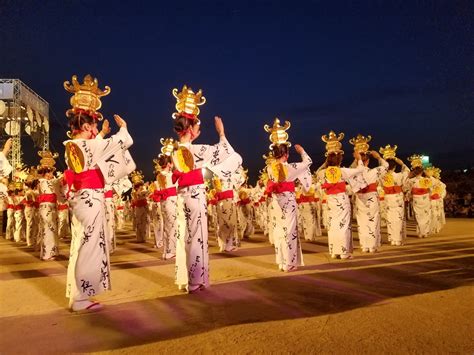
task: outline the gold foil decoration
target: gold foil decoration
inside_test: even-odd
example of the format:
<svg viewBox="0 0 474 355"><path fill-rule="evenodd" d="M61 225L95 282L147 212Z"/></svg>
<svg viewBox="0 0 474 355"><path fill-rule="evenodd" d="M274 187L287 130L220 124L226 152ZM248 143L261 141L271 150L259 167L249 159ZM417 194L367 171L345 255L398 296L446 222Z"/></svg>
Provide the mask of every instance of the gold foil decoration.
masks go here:
<svg viewBox="0 0 474 355"><path fill-rule="evenodd" d="M331 153L339 153L343 154L342 145L340 141L344 138L344 133L340 132L337 136L334 131L331 130L329 134L330 135L324 135L321 137L322 141L326 143L326 151L325 156L327 156Z"/></svg>
<svg viewBox="0 0 474 355"><path fill-rule="evenodd" d="M192 154L189 149L183 146L179 146L174 152L172 156L172 159L175 166L178 170L184 173L186 173L192 170L194 170L194 159Z"/></svg>
<svg viewBox="0 0 474 355"><path fill-rule="evenodd" d="M411 168L422 167L422 158L423 156L418 154L414 154L408 158L411 164Z"/></svg>
<svg viewBox="0 0 474 355"><path fill-rule="evenodd" d="M396 156L397 145L394 145L393 147L389 145L384 146L386 147L381 147L379 150L379 152L383 155L383 159L394 159Z"/></svg>
<svg viewBox="0 0 474 355"><path fill-rule="evenodd" d="M104 91L98 87L98 82L97 78L93 78L89 73L84 77L82 85L78 82L76 74L72 76L72 85L68 80L63 83L65 90L73 94L70 100L70 102L72 109L67 110L66 115L68 115L76 110L83 110L92 115L96 115L98 120L102 120L103 118L102 114L98 112L102 105L100 98L109 94L110 94L111 90L109 86L105 86Z"/></svg>
<svg viewBox="0 0 474 355"><path fill-rule="evenodd" d="M57 153L52 153L52 152L48 150L43 150L45 151L38 151L38 155L41 157L40 162L40 168L48 168L52 170L55 170L55 159L58 158L59 154Z"/></svg>
<svg viewBox="0 0 474 355"><path fill-rule="evenodd" d="M290 148L291 144L288 140L288 134L286 131L291 127L291 123L287 120L282 127L280 124L280 120L276 117L273 124L271 127L267 124L264 125L264 128L267 133L270 133L269 140L273 143L268 147L272 148L273 146L285 144Z"/></svg>
<svg viewBox="0 0 474 355"><path fill-rule="evenodd" d="M341 181L342 173L340 168L336 166L329 166L325 171L325 175L326 179L329 183L333 184L337 183Z"/></svg>
<svg viewBox="0 0 474 355"><path fill-rule="evenodd" d="M190 116L187 118L197 118L200 112L199 106L203 105L206 101L206 98L202 94L202 90L200 90L195 94L190 86L189 89L185 84L180 93L176 87L172 91L173 96L176 98L177 102L175 106L177 112L173 113L172 117L175 118L180 114L185 114L185 116Z"/></svg>
<svg viewBox="0 0 474 355"><path fill-rule="evenodd" d="M360 153L367 153L370 147L368 143L369 142L371 141L372 137L369 135L366 137L360 134L358 134L355 138L351 138L349 141L350 144L354 145L354 151Z"/></svg>

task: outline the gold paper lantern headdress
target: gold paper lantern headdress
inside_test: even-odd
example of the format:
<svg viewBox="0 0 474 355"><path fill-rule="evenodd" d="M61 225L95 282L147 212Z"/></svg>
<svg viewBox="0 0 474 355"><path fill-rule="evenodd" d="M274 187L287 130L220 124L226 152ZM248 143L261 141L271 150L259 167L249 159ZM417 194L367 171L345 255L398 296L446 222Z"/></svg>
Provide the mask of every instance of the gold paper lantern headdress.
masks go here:
<svg viewBox="0 0 474 355"><path fill-rule="evenodd" d="M265 161L265 165L267 166L271 164L271 163L275 161L275 159L272 152L271 151L267 154L263 154L262 157Z"/></svg>
<svg viewBox="0 0 474 355"><path fill-rule="evenodd" d="M56 171L55 164L55 159L58 158L59 154L57 153L52 153L52 152L48 150L43 150L45 151L38 151L38 155L41 157L40 162L40 166L39 164L38 169L43 169L47 168L52 171Z"/></svg>
<svg viewBox="0 0 474 355"><path fill-rule="evenodd" d="M38 179L37 169L34 167L30 167L32 168L28 169L28 174L25 181L28 183L34 182L33 181Z"/></svg>
<svg viewBox="0 0 474 355"><path fill-rule="evenodd" d="M178 142L177 142L172 138L161 138L160 141L161 145L162 143L161 154L159 155L171 156L176 148L177 148Z"/></svg>
<svg viewBox="0 0 474 355"><path fill-rule="evenodd" d="M442 170L439 168L434 168L434 172L433 175L436 179L440 179L440 175Z"/></svg>
<svg viewBox="0 0 474 355"><path fill-rule="evenodd" d="M97 79L88 74L84 77L82 85L79 83L76 75L72 75L72 84L68 81L63 82L65 90L73 94L70 100L71 107L73 108L66 111L66 115L68 116L72 113L76 114L82 112L100 121L104 118L101 113L98 112L102 105L100 98L109 94L110 94L111 90L109 86L105 86L104 91L98 87L98 81Z"/></svg>
<svg viewBox="0 0 474 355"><path fill-rule="evenodd" d="M198 116L200 112L199 106L203 105L206 101L206 97L202 96L202 92L201 88L197 93L194 93L191 87L184 85L180 93L176 87L172 91L173 96L176 98L177 102L175 106L177 112L171 116L175 119L180 116L183 116L190 119L199 121Z"/></svg>
<svg viewBox="0 0 474 355"><path fill-rule="evenodd" d="M372 137L369 135L366 137L360 134L358 134L355 138L351 138L349 141L350 144L354 145L354 151L360 153L367 153L370 147L368 143L369 142L370 142Z"/></svg>
<svg viewBox="0 0 474 355"><path fill-rule="evenodd" d="M337 136L334 131L331 130L329 134L330 135L324 135L321 137L322 141L326 143L326 151L325 156L327 156L332 153L341 154L345 153L342 149L342 145L340 141L344 138L344 133L340 132Z"/></svg>
<svg viewBox="0 0 474 355"><path fill-rule="evenodd" d="M429 166L424 169L424 170L426 174L426 175L435 177L436 173L437 169L438 170L440 169L433 166Z"/></svg>
<svg viewBox="0 0 474 355"><path fill-rule="evenodd" d="M143 179L144 177L141 171L136 170L131 173L131 180L133 185L139 184L142 183L142 184L144 183Z"/></svg>
<svg viewBox="0 0 474 355"><path fill-rule="evenodd" d="M291 123L289 121L285 121L284 126L280 126L280 120L277 118L275 118L272 128L267 124L264 125L264 128L267 133L270 133L269 140L273 143L269 146L271 150L272 146L281 145L286 145L291 148L291 143L287 141L288 139L288 134L286 131L291 127Z"/></svg>
<svg viewBox="0 0 474 355"><path fill-rule="evenodd" d="M414 154L408 158L411 164L411 168L422 167L422 158L423 156L418 154Z"/></svg>
<svg viewBox="0 0 474 355"><path fill-rule="evenodd" d="M381 147L379 150L379 152L383 155L383 159L387 160L388 159L394 159L396 156L397 145L394 145L393 147L389 145L384 146L386 147Z"/></svg>

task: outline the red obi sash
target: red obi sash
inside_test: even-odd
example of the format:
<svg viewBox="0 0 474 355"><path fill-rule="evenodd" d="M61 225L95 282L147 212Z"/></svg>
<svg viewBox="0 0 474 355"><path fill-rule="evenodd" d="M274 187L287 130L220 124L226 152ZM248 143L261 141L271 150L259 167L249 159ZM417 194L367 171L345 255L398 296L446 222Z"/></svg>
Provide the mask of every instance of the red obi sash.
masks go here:
<svg viewBox="0 0 474 355"><path fill-rule="evenodd" d="M428 193L429 191L428 189L424 188L419 188L413 187L411 192L412 192L413 195L423 195Z"/></svg>
<svg viewBox="0 0 474 355"><path fill-rule="evenodd" d="M214 198L208 201L209 206L210 205L216 205L217 203L217 199Z"/></svg>
<svg viewBox="0 0 474 355"><path fill-rule="evenodd" d="M381 201L384 201L384 197L379 197L380 202Z"/></svg>
<svg viewBox="0 0 474 355"><path fill-rule="evenodd" d="M52 193L50 194L40 194L37 199L37 201L39 204L44 203L56 203L57 201L57 199L56 194Z"/></svg>
<svg viewBox="0 0 474 355"><path fill-rule="evenodd" d="M372 183L370 184L364 188L358 191L358 193L364 193L377 192L377 183Z"/></svg>
<svg viewBox="0 0 474 355"><path fill-rule="evenodd" d="M124 206L117 206L116 209L119 210L124 210Z"/></svg>
<svg viewBox="0 0 474 355"><path fill-rule="evenodd" d="M430 196L430 199L433 200L437 200L441 198L442 197L438 194L434 194Z"/></svg>
<svg viewBox="0 0 474 355"><path fill-rule="evenodd" d="M8 204L7 207L7 209L13 209L14 207L14 205L12 204Z"/></svg>
<svg viewBox="0 0 474 355"><path fill-rule="evenodd" d="M274 193L279 194L285 192L295 192L295 187L294 182L281 182L277 183L270 181L269 182L267 188L267 189L270 193Z"/></svg>
<svg viewBox="0 0 474 355"><path fill-rule="evenodd" d="M249 198L245 198L247 199L242 199L237 202L237 203L239 206L243 206L249 204L251 202Z"/></svg>
<svg viewBox="0 0 474 355"><path fill-rule="evenodd" d="M105 184L103 175L99 169L95 169L89 170L79 173L74 173L71 169L67 169L64 173L66 183L68 186L68 193L73 185L76 191L83 189L99 189L104 188Z"/></svg>
<svg viewBox="0 0 474 355"><path fill-rule="evenodd" d="M113 198L113 190L108 190L104 192L104 198Z"/></svg>
<svg viewBox="0 0 474 355"><path fill-rule="evenodd" d="M263 196L259 199L258 203L262 203L265 202L266 199L265 196Z"/></svg>
<svg viewBox="0 0 474 355"><path fill-rule="evenodd" d="M385 187L384 186L384 190L385 194L397 194L402 192L402 190L401 186L393 185L395 186Z"/></svg>
<svg viewBox="0 0 474 355"><path fill-rule="evenodd" d="M170 197L177 196L177 194L176 187L172 186L172 187L160 190L159 189L159 194L162 201L164 201L168 199Z"/></svg>
<svg viewBox="0 0 474 355"><path fill-rule="evenodd" d="M15 205L14 208L15 211L23 210L24 209L24 205L22 204L17 204L19 205Z"/></svg>
<svg viewBox="0 0 474 355"><path fill-rule="evenodd" d="M327 203L327 201L328 200L324 199L323 198L322 203Z"/></svg>
<svg viewBox="0 0 474 355"><path fill-rule="evenodd" d="M138 199L133 202L133 207L146 207L147 205L147 200L145 199Z"/></svg>
<svg viewBox="0 0 474 355"><path fill-rule="evenodd" d="M308 203L315 202L315 197L313 196L309 196L301 195L299 199L299 203Z"/></svg>
<svg viewBox="0 0 474 355"><path fill-rule="evenodd" d="M216 196L217 201L221 201L227 199L231 199L234 197L233 190L225 190L227 191L217 192L215 196Z"/></svg>
<svg viewBox="0 0 474 355"><path fill-rule="evenodd" d="M36 202L34 201L24 201L25 206L28 207L36 207Z"/></svg>
<svg viewBox="0 0 474 355"><path fill-rule="evenodd" d="M157 203L161 201L161 195L159 190L155 190L149 197L150 198L155 202Z"/></svg>
<svg viewBox="0 0 474 355"><path fill-rule="evenodd" d="M58 211L62 210L66 210L68 209L68 205L66 204L58 204Z"/></svg>
<svg viewBox="0 0 474 355"><path fill-rule="evenodd" d="M177 170L174 170L172 176L172 181L174 185L177 181L179 187L186 187L203 184L204 182L202 171L201 169L196 169L186 173L181 172Z"/></svg>
<svg viewBox="0 0 474 355"><path fill-rule="evenodd" d="M325 182L322 186L323 189L325 189L326 194L331 195L339 194L340 193L344 193L346 190L346 186L345 182L341 182L335 183L334 184Z"/></svg>

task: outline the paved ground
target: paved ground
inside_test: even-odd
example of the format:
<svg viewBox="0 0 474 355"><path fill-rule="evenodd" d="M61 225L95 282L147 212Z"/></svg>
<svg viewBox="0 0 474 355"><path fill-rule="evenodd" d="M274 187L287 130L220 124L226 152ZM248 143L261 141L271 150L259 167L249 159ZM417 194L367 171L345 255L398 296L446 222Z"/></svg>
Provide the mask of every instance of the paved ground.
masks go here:
<svg viewBox="0 0 474 355"><path fill-rule="evenodd" d="M66 308L68 300L64 297L67 257L51 262L41 262L30 248L0 239L0 354L94 352L147 353L359 353L474 353L474 313L474 220L450 220L440 236L421 240L411 236L404 247L384 246L380 253L369 255L356 251L354 260L345 261L328 259L325 236L313 243L303 243L306 266L293 273L280 273L274 264L273 249L259 233L233 254L219 254L213 241L211 251L211 289L190 295L179 292L173 284L174 263L159 259L159 252L148 244L134 244L131 231L120 233L120 247L112 257L112 291L99 297L105 306L102 311L90 314L72 314ZM67 256L67 245L63 243L61 250Z"/></svg>

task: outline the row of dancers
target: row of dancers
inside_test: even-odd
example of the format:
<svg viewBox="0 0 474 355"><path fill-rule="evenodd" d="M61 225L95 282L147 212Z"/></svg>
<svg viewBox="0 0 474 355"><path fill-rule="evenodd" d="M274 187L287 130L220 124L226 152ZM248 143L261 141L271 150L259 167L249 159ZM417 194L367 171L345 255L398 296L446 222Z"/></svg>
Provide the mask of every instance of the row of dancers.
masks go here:
<svg viewBox="0 0 474 355"><path fill-rule="evenodd" d="M175 281L179 289L192 293L209 287L208 231L210 224L215 229L220 251L231 252L238 248L242 239L251 236L256 225L261 228L275 247L276 263L280 270L290 272L304 265L300 237L311 240L321 234L321 224L327 229L329 254L333 258L352 259L353 246L351 228L352 214L356 217L360 244L363 252L376 252L381 246L380 224L384 213L389 240L394 245L401 245L405 237L405 201L412 201L419 236L423 238L439 231L445 222L442 205L445 189L436 168L423 169L421 156L415 155L410 158L411 170L396 156L396 146L385 146L378 152L369 149L371 137L357 136L349 141L354 147L354 161L350 168L341 167L343 155L342 145L343 133L336 135L333 131L321 138L326 144L326 161L311 174L312 160L300 145L293 147L301 157L301 162L288 163L290 144L287 131L292 125L287 121L281 126L279 119L263 127L269 134L271 144L256 186L249 186L241 157L233 148L227 139L222 118L215 116L215 126L219 141L215 145L194 144L200 133L199 107L206 102L201 90L196 93L188 87L172 91L177 102L172 124L178 138L161 139L161 154L154 160L156 179L150 183L145 183L128 150L133 143L124 118L113 116L120 130L107 138L111 129L108 121L104 119L100 132L97 123L102 120L100 97L110 94L110 88L99 89L97 79L87 75L81 84L75 76L63 86L72 94L71 107L66 113L70 125L69 139L64 142L68 169L56 176L54 167L57 154L41 151L39 169L26 171L18 169L11 189L6 188L7 214L7 238L22 240L23 234L15 229L23 223L17 221L24 209L24 237L29 245L40 245L41 259L52 260L58 255L57 242L64 222L70 228L71 242L66 287L66 293L71 311L96 310L102 306L92 298L110 288L110 254L116 248L115 231L123 226L124 214L131 209L137 241L144 242L148 233L154 235L155 246L163 248L163 259L175 258ZM12 170L6 158L10 144L9 140L0 156L0 173L6 177ZM35 208L38 231L31 231L31 212ZM63 209L70 218L69 223L57 216ZM203 171L212 171L213 179L205 180ZM131 188L131 200L126 203L123 198ZM14 187L24 180L25 191ZM377 167L368 167L372 160L376 161Z"/></svg>

